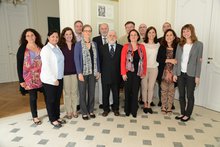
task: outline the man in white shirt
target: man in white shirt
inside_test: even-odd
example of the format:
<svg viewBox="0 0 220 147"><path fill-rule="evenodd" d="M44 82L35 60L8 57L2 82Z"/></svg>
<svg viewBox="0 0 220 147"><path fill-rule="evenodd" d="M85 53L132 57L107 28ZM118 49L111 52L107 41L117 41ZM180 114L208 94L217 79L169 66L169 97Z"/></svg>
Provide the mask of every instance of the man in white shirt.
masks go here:
<svg viewBox="0 0 220 147"><path fill-rule="evenodd" d="M81 41L82 37L82 32L83 22L79 20L78 20L74 22L74 28L75 32L74 33L76 37L77 42L80 41Z"/></svg>

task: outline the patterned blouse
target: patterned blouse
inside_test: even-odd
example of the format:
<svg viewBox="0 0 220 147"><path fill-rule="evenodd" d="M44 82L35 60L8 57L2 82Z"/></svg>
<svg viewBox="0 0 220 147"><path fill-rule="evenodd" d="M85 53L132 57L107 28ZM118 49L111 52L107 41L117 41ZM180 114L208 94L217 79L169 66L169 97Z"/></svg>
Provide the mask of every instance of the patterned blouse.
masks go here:
<svg viewBox="0 0 220 147"><path fill-rule="evenodd" d="M40 75L41 69L42 64L40 54L40 49L39 47L39 52L35 53L37 52L32 51L27 48L26 48L24 56L23 73L23 77L26 84L27 85L25 89L28 90L40 88L42 87L42 83L40 79Z"/></svg>
<svg viewBox="0 0 220 147"><path fill-rule="evenodd" d="M166 66L165 64L162 80L163 78L166 82L170 83L173 83L173 78L172 80L173 74L173 64L171 63L166 63ZM167 59L173 59L173 50L171 50L167 49L166 53Z"/></svg>

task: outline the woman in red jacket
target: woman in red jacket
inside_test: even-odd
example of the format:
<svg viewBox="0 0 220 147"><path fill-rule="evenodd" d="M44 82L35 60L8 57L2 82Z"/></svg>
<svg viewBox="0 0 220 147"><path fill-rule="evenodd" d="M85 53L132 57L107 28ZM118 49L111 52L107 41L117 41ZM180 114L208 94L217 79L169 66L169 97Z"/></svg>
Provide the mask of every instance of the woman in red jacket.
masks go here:
<svg viewBox="0 0 220 147"><path fill-rule="evenodd" d="M121 74L123 79L125 83L125 105L124 109L126 116L129 116L131 112L133 117L137 117L138 103L138 93L141 80L146 74L146 66L147 62L145 49L144 45L138 43L139 39L140 41L140 36L137 30L134 29L129 32L128 37L128 43L124 45L122 50L121 57Z"/></svg>

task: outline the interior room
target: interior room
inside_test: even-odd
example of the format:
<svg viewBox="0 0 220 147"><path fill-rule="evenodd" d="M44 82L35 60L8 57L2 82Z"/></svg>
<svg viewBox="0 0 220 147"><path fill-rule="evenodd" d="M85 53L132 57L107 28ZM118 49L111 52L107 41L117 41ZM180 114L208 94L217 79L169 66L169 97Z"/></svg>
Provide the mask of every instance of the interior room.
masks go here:
<svg viewBox="0 0 220 147"><path fill-rule="evenodd" d="M220 43L218 37L220 33L220 0L124 0L0 0L0 90L0 147L36 147L40 146L51 147L129 147L135 146L140 147L150 146L155 147L192 147L196 146L203 147L220 147L220 101L218 93L220 88ZM192 115L189 121L184 122L174 119L180 114L179 91L176 87L174 101L175 108L170 115L161 113L161 107L157 106L159 101L158 88L158 84L155 83L153 101L156 106L152 106L153 114L145 114L143 111L143 104L138 105L137 117L127 116L124 111L124 91L120 90L119 116L115 116L111 111L108 116L102 117L103 109L99 108L99 86L97 81L95 88L95 99L94 112L97 118L84 121L79 111L79 117L69 119L65 118L66 114L64 106L64 99L62 95L60 102L60 116L67 121L61 128L53 127L49 121L44 96L39 92L37 101L38 115L43 124L37 126L33 121L30 110L29 94L22 95L19 90L19 81L17 71L17 62L16 57L19 46L19 40L23 31L27 28L33 28L38 31L41 36L43 45L46 43L48 30L52 27L58 28L61 33L62 28L69 27L74 30L74 21L80 20L85 24L91 25L92 29L92 37L99 36L99 25L103 23L107 23L110 30L114 30L118 38L126 34L125 27L125 22L130 21L135 22L135 29L138 30L138 26L143 23L148 27L153 26L156 28L158 38L164 35L162 27L165 22L169 22L179 38L181 35L181 28L186 24L193 24L198 40L203 43L203 49L200 81L199 86L196 86L194 94L195 98L195 104Z"/></svg>

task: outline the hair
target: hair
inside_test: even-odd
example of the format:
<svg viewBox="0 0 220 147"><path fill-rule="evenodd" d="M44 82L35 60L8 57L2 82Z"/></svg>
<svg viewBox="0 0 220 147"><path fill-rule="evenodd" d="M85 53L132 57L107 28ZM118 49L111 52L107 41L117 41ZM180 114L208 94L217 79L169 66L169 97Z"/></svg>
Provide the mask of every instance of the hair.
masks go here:
<svg viewBox="0 0 220 147"><path fill-rule="evenodd" d="M74 23L74 27L77 23L81 23L83 26L83 22L80 20L76 20Z"/></svg>
<svg viewBox="0 0 220 147"><path fill-rule="evenodd" d="M26 33L28 32L32 32L35 36L36 38L35 43L36 43L38 47L42 48L43 46L40 34L34 29L30 28L28 28L23 31L19 41L20 46L21 45L27 45L28 41L27 43L26 37Z"/></svg>
<svg viewBox="0 0 220 147"><path fill-rule="evenodd" d="M135 23L132 21L127 21L124 26L128 25L129 24L133 24L135 27Z"/></svg>
<svg viewBox="0 0 220 147"><path fill-rule="evenodd" d="M163 37L161 41L161 45L165 47L169 47L168 46L166 39L166 35L168 32L172 32L173 36L174 34L175 39L173 41L171 46L174 48L176 48L177 44L178 44L179 40L174 30L173 29L170 29L166 30Z"/></svg>
<svg viewBox="0 0 220 147"><path fill-rule="evenodd" d="M59 43L59 47L63 48L64 47L68 44L66 44L66 38L65 40L64 36L67 31L71 31L72 35L72 41L71 39L72 45L75 45L76 41L76 38L74 33L72 29L73 28L67 27L65 27L62 31L60 37L58 45Z"/></svg>
<svg viewBox="0 0 220 147"><path fill-rule="evenodd" d="M47 37L51 36L53 33L57 33L59 37L59 32L56 30L50 30L47 35ZM45 44L45 45L49 42L48 37Z"/></svg>
<svg viewBox="0 0 220 147"><path fill-rule="evenodd" d="M131 32L136 32L138 36L137 43L140 39L140 35L136 29L132 29L129 33L127 38L129 43L130 41L131 43L130 36Z"/></svg>
<svg viewBox="0 0 220 147"><path fill-rule="evenodd" d="M154 30L156 35L154 39L154 43L157 43L158 42L157 37L157 32L155 27L151 26L149 28L148 26L145 36L145 38L144 42L147 43L149 42L148 34L150 30Z"/></svg>
<svg viewBox="0 0 220 147"><path fill-rule="evenodd" d="M181 47L186 43L186 38L183 37L183 30L188 29L191 31L191 40L193 44L195 41L198 41L197 37L195 33L195 29L193 25L191 24L187 24L183 26L181 30L181 34L180 43L179 43Z"/></svg>
<svg viewBox="0 0 220 147"><path fill-rule="evenodd" d="M91 29L92 32L92 28L91 25L87 24L85 24L82 29L83 32L85 28L88 27Z"/></svg>

